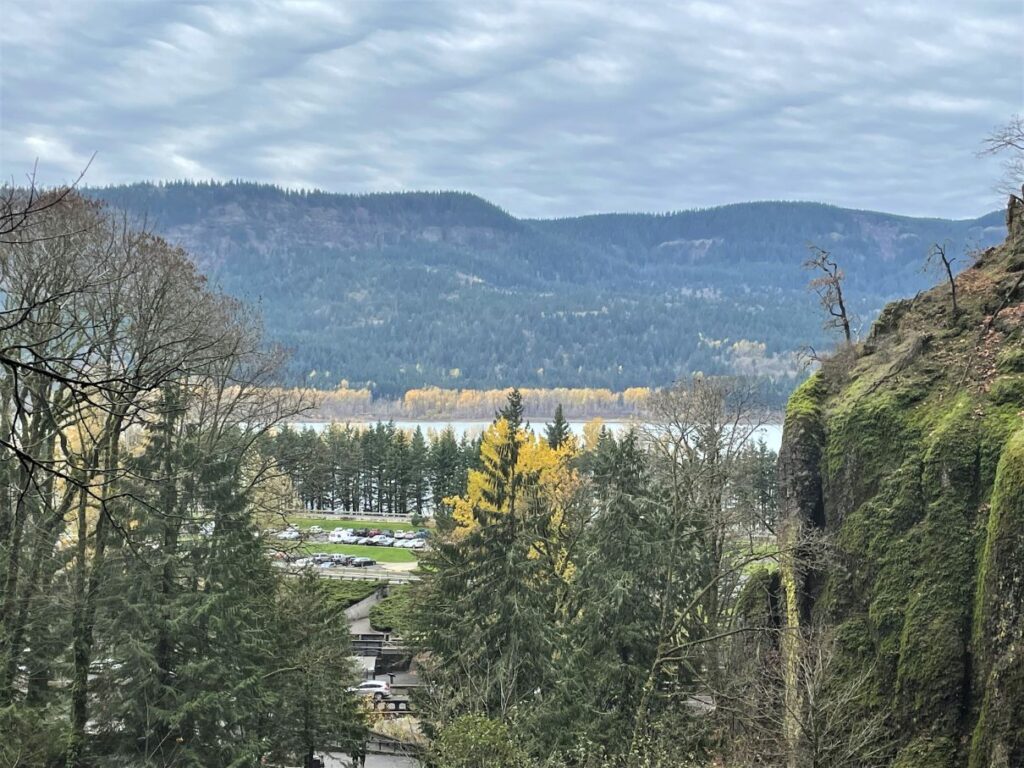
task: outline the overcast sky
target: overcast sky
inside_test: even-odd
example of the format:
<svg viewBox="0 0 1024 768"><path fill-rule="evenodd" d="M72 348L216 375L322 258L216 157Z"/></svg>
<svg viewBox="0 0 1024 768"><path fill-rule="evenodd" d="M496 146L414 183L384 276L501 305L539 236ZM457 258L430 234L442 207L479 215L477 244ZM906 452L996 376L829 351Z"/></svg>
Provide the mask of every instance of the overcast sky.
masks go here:
<svg viewBox="0 0 1024 768"><path fill-rule="evenodd" d="M44 181L70 180L96 152L87 180L91 185L147 179L248 179L346 192L457 188L477 193L518 215L544 217L603 211L659 211L759 199L804 199L918 215L970 217L1003 204L994 190L999 164L975 157L980 141L995 125L1024 110L1024 2L1020 0L939 0L827 2L823 0L721 0L670 2L542 0L538 2L261 1L0 0L0 167L5 178L21 178L37 157Z"/></svg>

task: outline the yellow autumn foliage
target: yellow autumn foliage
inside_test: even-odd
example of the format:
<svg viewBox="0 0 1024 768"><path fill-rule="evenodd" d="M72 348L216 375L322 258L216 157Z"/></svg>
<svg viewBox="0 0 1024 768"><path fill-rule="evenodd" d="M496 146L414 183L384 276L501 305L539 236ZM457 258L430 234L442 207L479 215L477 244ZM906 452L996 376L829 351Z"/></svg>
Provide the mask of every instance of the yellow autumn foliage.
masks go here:
<svg viewBox="0 0 1024 768"><path fill-rule="evenodd" d="M549 516L547 528L551 538L536 540L530 554L535 557L547 556L556 575L566 580L572 577L572 567L566 555L566 511L579 489L580 477L570 462L580 451L575 437L571 436L557 449L551 448L545 439L520 428L514 436L519 450L514 472L519 479L519 498L516 514L526 514L526 495L540 503L531 505L531 509L540 509ZM450 497L444 500L452 509L456 537L464 535L478 526L476 511L494 514L509 514L509 508L497 509L491 500L495 468L502 466L501 449L511 443L510 424L504 419L499 419L484 432L481 445L481 469L470 470L468 477L466 495L459 497Z"/></svg>

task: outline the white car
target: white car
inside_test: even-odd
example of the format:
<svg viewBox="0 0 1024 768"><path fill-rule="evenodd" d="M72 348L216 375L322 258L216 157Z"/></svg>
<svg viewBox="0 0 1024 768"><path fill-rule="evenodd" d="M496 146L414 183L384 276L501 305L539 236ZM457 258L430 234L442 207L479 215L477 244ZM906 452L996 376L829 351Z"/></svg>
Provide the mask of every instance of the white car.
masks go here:
<svg viewBox="0 0 1024 768"><path fill-rule="evenodd" d="M311 534L322 534L324 531L322 527L318 525L313 525L307 530Z"/></svg>
<svg viewBox="0 0 1024 768"><path fill-rule="evenodd" d="M279 532L276 537L280 540L297 540L300 538L300 534L298 530L291 529Z"/></svg>
<svg viewBox="0 0 1024 768"><path fill-rule="evenodd" d="M412 548L417 549L422 549L426 546L426 542L422 539L416 539L410 542Z"/></svg>
<svg viewBox="0 0 1024 768"><path fill-rule="evenodd" d="M378 700L390 698L391 694L390 684L386 681L380 680L367 680L360 684L359 686L347 689L351 692L366 696L372 696L374 700Z"/></svg>

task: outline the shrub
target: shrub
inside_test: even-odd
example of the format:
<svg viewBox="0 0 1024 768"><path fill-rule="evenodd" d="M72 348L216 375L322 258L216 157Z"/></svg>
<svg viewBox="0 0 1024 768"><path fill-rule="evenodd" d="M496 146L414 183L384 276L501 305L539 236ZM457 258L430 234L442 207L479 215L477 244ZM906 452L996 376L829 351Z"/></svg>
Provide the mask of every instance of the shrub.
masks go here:
<svg viewBox="0 0 1024 768"><path fill-rule="evenodd" d="M446 768L514 768L523 764L508 726L498 721L479 715L463 715L444 728L433 745L437 764Z"/></svg>

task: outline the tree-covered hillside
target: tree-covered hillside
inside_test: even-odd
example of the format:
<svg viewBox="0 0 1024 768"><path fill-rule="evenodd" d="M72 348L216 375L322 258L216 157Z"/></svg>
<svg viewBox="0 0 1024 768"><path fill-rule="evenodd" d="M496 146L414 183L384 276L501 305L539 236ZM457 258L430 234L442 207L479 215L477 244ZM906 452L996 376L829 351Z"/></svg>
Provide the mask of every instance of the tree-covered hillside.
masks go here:
<svg viewBox="0 0 1024 768"><path fill-rule="evenodd" d="M831 250L846 271L851 307L865 327L888 300L918 291L934 280L920 270L930 243L949 241L949 251L966 264L965 250L1000 242L1005 232L1000 213L967 221L908 218L807 203L754 203L661 215L615 214L556 220L519 220L478 197L460 192L353 195L286 191L268 185L168 183L96 189L90 193L147 220L149 226L196 255L204 272L231 294L258 301L270 336L293 350L292 375L322 387L370 384L376 394L394 395L412 387L583 386L622 388L664 384L693 371L754 373L766 377L766 391L780 402L795 382L795 349L825 344L815 297L806 290L808 274L801 269L810 242Z"/></svg>

